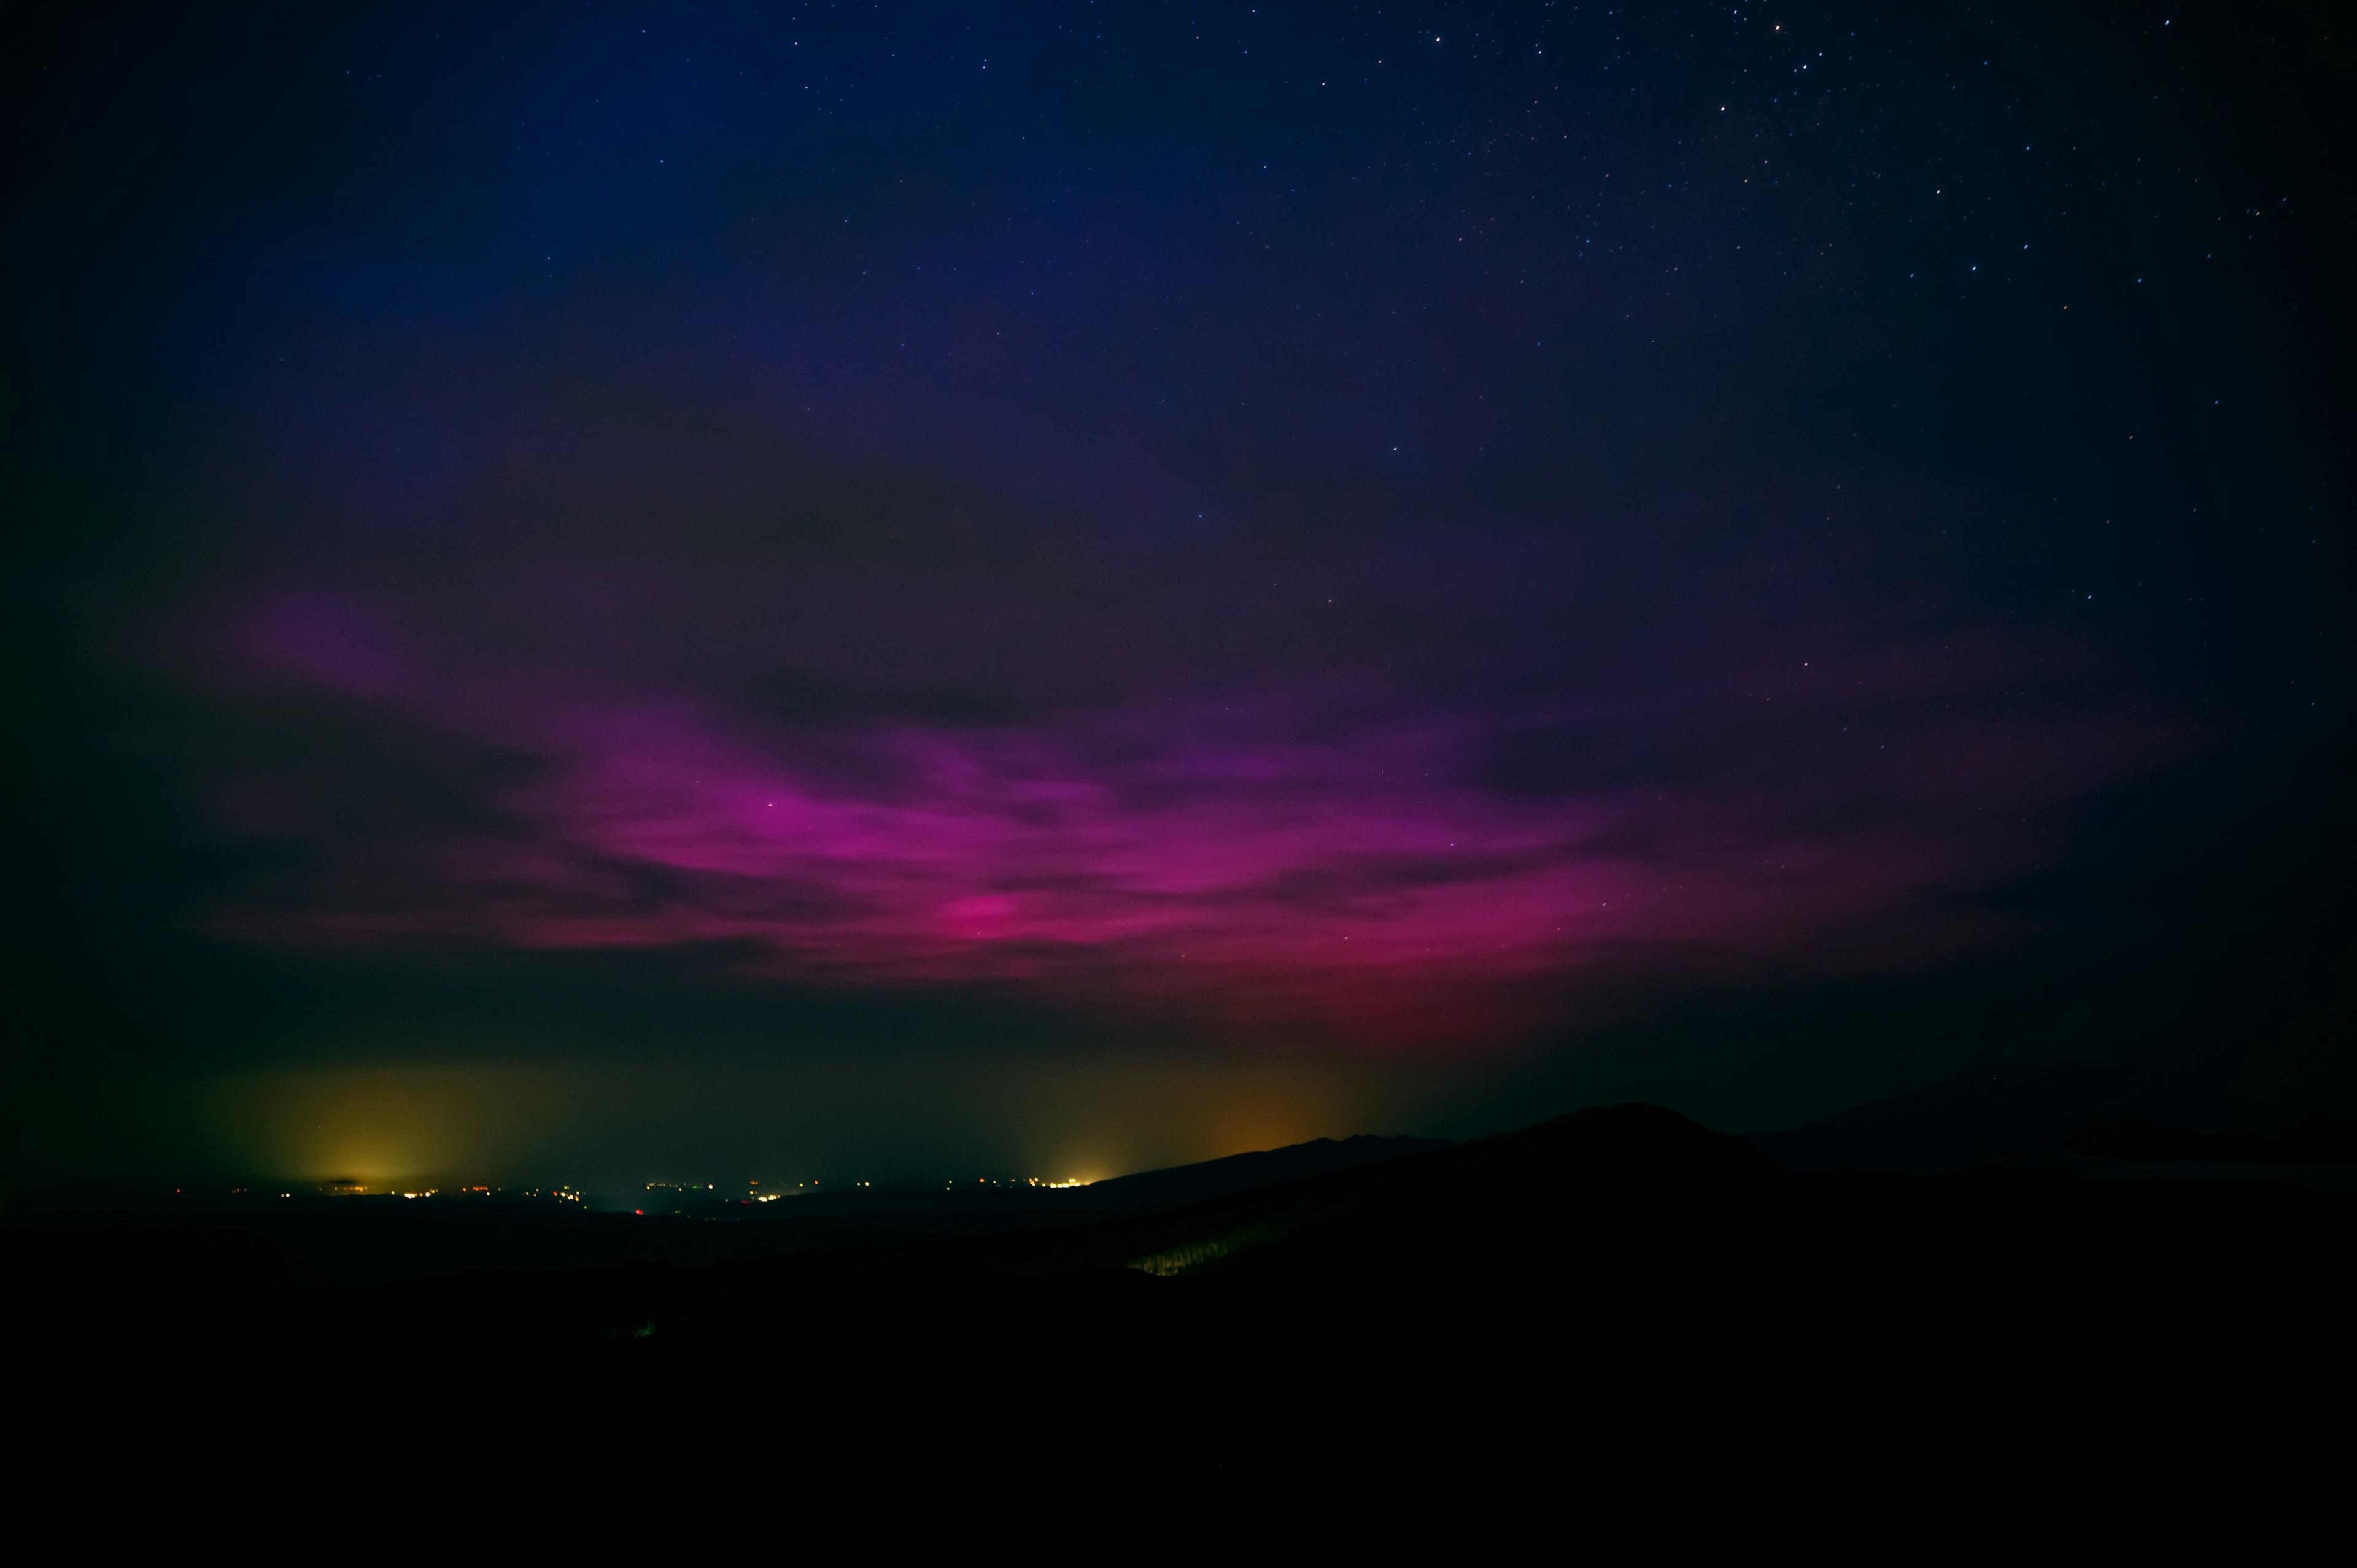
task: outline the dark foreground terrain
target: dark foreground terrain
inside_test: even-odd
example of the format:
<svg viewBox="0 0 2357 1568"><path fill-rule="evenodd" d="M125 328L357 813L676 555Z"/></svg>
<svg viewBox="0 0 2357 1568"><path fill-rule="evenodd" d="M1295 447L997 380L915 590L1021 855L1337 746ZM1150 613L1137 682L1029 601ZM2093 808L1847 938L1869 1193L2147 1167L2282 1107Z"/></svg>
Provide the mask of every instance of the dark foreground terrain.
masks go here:
<svg viewBox="0 0 2357 1568"><path fill-rule="evenodd" d="M2286 1180L2096 1180L2079 1170L1985 1164L1943 1174L1792 1170L1663 1109L1623 1105L1457 1146L1361 1144L1193 1168L1110 1192L867 1206L846 1198L741 1221L336 1201L183 1211L21 1211L5 1223L15 1423L79 1455L125 1441L183 1469L329 1477L425 1471L834 1500L881 1487L918 1498L971 1484L1059 1497L1155 1497L1176 1521L1281 1502L1370 1524L1507 1505L1569 1519L1645 1510L1674 1529L1906 1529L1917 1541L2018 1527L2268 1532L2344 1495L2351 1472L2357 1198Z"/></svg>

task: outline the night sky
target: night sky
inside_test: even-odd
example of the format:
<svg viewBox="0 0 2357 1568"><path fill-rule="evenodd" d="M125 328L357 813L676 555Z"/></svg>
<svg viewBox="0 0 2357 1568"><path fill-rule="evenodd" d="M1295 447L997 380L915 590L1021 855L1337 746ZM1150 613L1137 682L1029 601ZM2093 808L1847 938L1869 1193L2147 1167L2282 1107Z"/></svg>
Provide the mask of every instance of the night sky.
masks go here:
<svg viewBox="0 0 2357 1568"><path fill-rule="evenodd" d="M2190 1076L2223 1118L2345 1101L2351 578L2346 260L2334 231L2349 58L2330 7L1019 5L1016 5L73 8L9 50L10 1169L630 1180L984 1173L1092 1176L1329 1133L1486 1132L1599 1099L1650 1098L1737 1131L1793 1122L1989 1061L2104 1061Z"/></svg>

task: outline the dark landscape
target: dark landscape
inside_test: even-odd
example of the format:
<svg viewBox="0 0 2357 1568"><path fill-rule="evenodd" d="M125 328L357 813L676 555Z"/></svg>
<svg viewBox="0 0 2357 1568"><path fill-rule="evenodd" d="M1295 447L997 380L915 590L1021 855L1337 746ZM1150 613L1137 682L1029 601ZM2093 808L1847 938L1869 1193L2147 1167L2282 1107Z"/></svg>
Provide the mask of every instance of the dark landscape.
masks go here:
<svg viewBox="0 0 2357 1568"><path fill-rule="evenodd" d="M1940 1173L1782 1164L1660 1107L1622 1104L1458 1145L1401 1138L1326 1142L1075 1188L708 1201L699 1213L597 1214L551 1198L178 1195L82 1208L58 1195L20 1204L5 1223L9 1338L20 1347L17 1417L94 1443L128 1422L167 1450L282 1451L292 1434L367 1429L370 1448L434 1452L465 1429L519 1476L585 1462L585 1434L686 1434L713 1470L780 1490L932 1476L948 1484L1115 1486L1256 1503L1271 1492L1469 1506L1684 1509L1722 1525L1974 1509L1956 1539L1996 1524L2204 1528L2252 1541L2344 1497L2357 1461L2357 1170L2345 1129L2318 1128L2295 1148L2232 1146L2143 1124L2051 1133L2018 1159L1957 1157ZM1900 1129L1937 1113L1961 1136L1980 1096L1972 1080L1761 1143L1774 1149L1835 1148L1876 1117ZM1983 1113L2002 1151L2018 1128Z"/></svg>

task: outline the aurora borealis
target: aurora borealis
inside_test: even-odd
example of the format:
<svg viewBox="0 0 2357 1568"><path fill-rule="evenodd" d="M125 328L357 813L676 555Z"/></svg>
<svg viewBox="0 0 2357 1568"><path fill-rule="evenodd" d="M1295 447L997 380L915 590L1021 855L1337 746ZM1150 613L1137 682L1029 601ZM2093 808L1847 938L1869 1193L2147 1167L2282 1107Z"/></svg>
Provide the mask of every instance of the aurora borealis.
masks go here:
<svg viewBox="0 0 2357 1568"><path fill-rule="evenodd" d="M193 1111L242 1082L302 1122L301 1082L438 1084L405 1116L493 1126L444 1159L516 1160L473 1095L600 1103L596 1133L513 1146L608 1169L790 1156L749 1131L768 1094L817 1161L1043 1160L1093 1127L1106 1164L1325 1132L1465 1132L1509 1082L1694 1096L1727 1120L1821 1111L2013 1048L2094 1049L2084 1027L1927 1043L1889 1022L1727 1026L1751 994L1818 1020L1908 986L1930 1012L2072 964L2165 1014L2146 977L2215 943L2222 871L2260 863L2233 830L2305 832L2261 805L2346 733L2345 438L2328 374L2342 306L2315 242L2330 200L2295 95L2264 91L2248 23L2220 14L1503 7L1117 7L563 6L58 17L13 72L21 145L11 330L18 501L39 541L16 575L32 968L14 1048L44 1111L36 1162L290 1159ZM2304 918L2244 888L2234 929ZM1677 1043L1699 998L1714 1016L1707 1049Z"/></svg>

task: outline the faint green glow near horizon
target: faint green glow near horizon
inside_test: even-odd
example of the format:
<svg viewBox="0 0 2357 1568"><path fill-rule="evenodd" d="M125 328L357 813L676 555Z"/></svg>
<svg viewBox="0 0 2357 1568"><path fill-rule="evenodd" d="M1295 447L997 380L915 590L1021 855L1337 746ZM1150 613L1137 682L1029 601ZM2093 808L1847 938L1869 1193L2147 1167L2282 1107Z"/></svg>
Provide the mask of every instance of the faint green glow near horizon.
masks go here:
<svg viewBox="0 0 2357 1568"><path fill-rule="evenodd" d="M501 1184L786 1172L834 1172L845 1185L873 1176L952 1168L1053 1171L1059 1180L1086 1180L1318 1138L1382 1130L1409 1095L1405 1069L1326 1056L1221 1057L1110 1050L1103 1052L805 1055L771 1060L371 1062L307 1065L252 1071L212 1081L194 1101L208 1136L230 1163L297 1180L414 1184L451 1176Z"/></svg>

